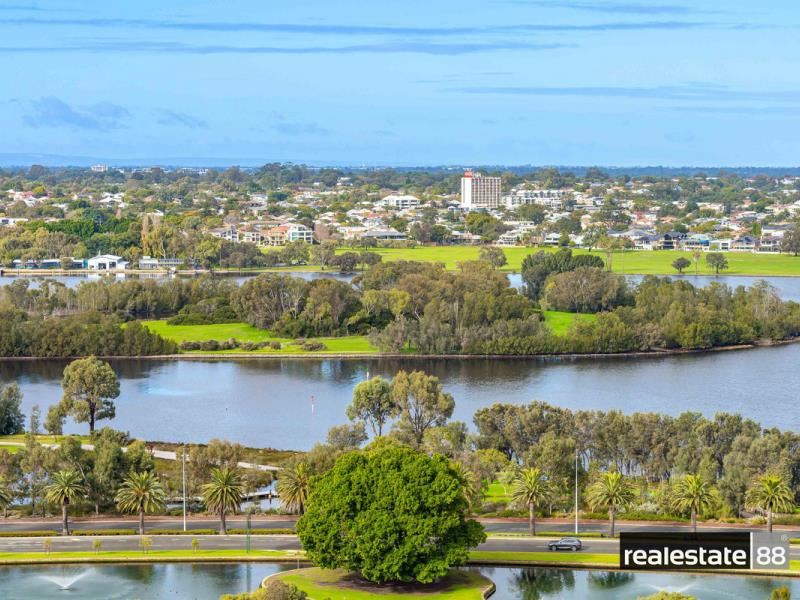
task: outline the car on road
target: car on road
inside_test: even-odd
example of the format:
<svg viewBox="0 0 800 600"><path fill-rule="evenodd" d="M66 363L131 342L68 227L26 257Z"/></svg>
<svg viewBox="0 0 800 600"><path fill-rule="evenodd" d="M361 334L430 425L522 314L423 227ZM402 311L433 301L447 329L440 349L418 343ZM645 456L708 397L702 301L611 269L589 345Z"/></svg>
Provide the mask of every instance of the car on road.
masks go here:
<svg viewBox="0 0 800 600"><path fill-rule="evenodd" d="M580 551L582 547L582 543L578 538L572 537L565 537L558 540L552 541L548 543L548 547L549 551L560 550Z"/></svg>

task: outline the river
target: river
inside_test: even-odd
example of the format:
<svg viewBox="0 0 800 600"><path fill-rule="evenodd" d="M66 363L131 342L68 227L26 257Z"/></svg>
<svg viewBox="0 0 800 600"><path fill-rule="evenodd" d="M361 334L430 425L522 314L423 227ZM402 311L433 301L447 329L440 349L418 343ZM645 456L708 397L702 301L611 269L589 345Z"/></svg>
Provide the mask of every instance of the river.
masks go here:
<svg viewBox="0 0 800 600"><path fill-rule="evenodd" d="M153 564L129 565L0 567L0 589L5 600L49 600L64 599L65 595L82 600L108 600L138 598L153 600L216 600L223 594L255 589L265 576L296 567L291 564ZM491 600L630 600L662 591L687 593L701 600L727 600L731 598L768 599L773 589L785 585L793 595L800 593L800 580L789 578L669 573L640 573L513 567L470 567L492 580L497 588Z"/></svg>
<svg viewBox="0 0 800 600"><path fill-rule="evenodd" d="M739 276L673 275L673 279L683 279L697 286L703 287L715 282L733 287L742 285L748 287L758 281L766 281L777 289L781 297L786 300L800 301L800 277L765 277ZM350 281L354 275L344 275L333 272L286 271L282 273L308 280L323 278L334 278L344 281ZM90 274L80 275L55 275L47 278L64 284L71 288L77 287L81 282L97 280L108 275ZM23 278L31 281L31 285L35 287L43 274L13 275L0 275L0 286L7 285L16 280ZM167 280L169 276L157 273L149 274L121 274L115 276L117 280L130 279L155 279L161 281ZM522 284L521 274L517 273L508 273L511 286L519 288ZM254 275L229 274L224 275L239 284L253 277ZM635 285L644 277L640 275L628 275L628 280Z"/></svg>
<svg viewBox="0 0 800 600"><path fill-rule="evenodd" d="M525 403L537 399L573 409L587 409L666 412L673 415L692 410L710 416L719 411L742 413L766 426L800 431L800 412L796 411L797 391L800 387L800 344L755 349L643 358L624 357L565 359L380 359L320 359L168 360L127 359L111 361L122 385L112 426L148 440L205 442L216 437L249 445L304 450L323 440L329 427L345 422L345 408L357 383L375 374L391 378L399 369L422 369L441 378L446 391L452 393L457 404L453 418L471 423L474 411L497 402ZM23 410L27 413L35 402L43 411L61 398L60 380L65 361L52 360L13 361L0 361L0 383L19 382L24 394ZM86 426L67 422L67 433L86 433Z"/></svg>

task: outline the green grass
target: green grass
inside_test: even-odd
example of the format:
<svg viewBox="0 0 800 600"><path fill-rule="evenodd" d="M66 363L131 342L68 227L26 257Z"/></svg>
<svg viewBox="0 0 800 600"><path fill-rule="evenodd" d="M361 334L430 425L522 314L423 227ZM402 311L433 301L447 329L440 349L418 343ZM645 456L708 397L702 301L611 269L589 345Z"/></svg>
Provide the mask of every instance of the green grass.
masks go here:
<svg viewBox="0 0 800 600"><path fill-rule="evenodd" d="M316 567L283 573L275 576L286 582L293 584L314 599L347 600L364 600L378 598L389 600L398 600L402 598L424 598L432 600L477 600L482 598L482 591L492 585L489 580L477 573L462 571L454 571L442 582L427 587L421 584L379 585L360 582L354 583L347 581L348 572L337 570L323 570Z"/></svg>
<svg viewBox="0 0 800 600"><path fill-rule="evenodd" d="M484 493L484 499L486 502L497 503L507 503L511 501L510 494L510 486L503 486L500 482L495 481L488 486Z"/></svg>
<svg viewBox="0 0 800 600"><path fill-rule="evenodd" d="M596 314L584 314L564 312L554 311L543 311L544 321L555 335L565 335L574 322L579 321L596 321Z"/></svg>
<svg viewBox="0 0 800 600"><path fill-rule="evenodd" d="M510 563L561 564L589 564L618 566L618 553L553 552L518 552L488 551L471 551L469 557L470 561L485 562Z"/></svg>
<svg viewBox="0 0 800 600"><path fill-rule="evenodd" d="M730 267L721 274L728 275L779 276L800 276L800 258L789 255L757 254L742 252L729 252L725 254ZM613 271L628 274L649 274L674 275L678 272L670 265L675 259L682 256L692 261L691 253L678 251L630 251L614 253L612 264ZM399 260L410 260L443 262L448 269L456 269L458 261L477 260L479 256L479 248L474 246L422 246L408 249L383 248L369 249L382 255L384 261ZM509 261L504 270L519 271L523 258L529 254L537 252L542 248L510 247L503 249ZM704 255L700 260L698 266L698 274L713 275L714 271L707 266ZM606 252L594 251L590 252L606 260ZM573 249L574 254L584 254L589 252L582 249ZM685 273L694 274L693 264ZM310 265L311 270L319 270L318 266ZM553 247L545 251L556 251ZM341 248L340 252L348 251Z"/></svg>
<svg viewBox="0 0 800 600"><path fill-rule="evenodd" d="M188 352L203 354L264 354L268 355L291 354L358 354L377 353L377 349L370 344L366 336L329 337L309 338L309 341L318 341L325 344L326 350L306 352L291 339L273 336L268 330L259 329L245 323L230 323L206 325L171 325L162 320L141 321L144 326L163 337L179 344L184 341L199 342L210 340L224 341L234 338L242 342L265 342L278 341L283 345L279 351L266 348L249 352L241 349L221 350L212 352L200 350Z"/></svg>
<svg viewBox="0 0 800 600"><path fill-rule="evenodd" d="M36 436L36 442L43 444L54 444L59 443L65 439L70 438L75 438L79 439L81 443L90 443L91 439L89 435L67 435L55 436L42 434ZM23 445L26 443L26 434L14 434L10 435L0 435L0 442L10 442Z"/></svg>
<svg viewBox="0 0 800 600"><path fill-rule="evenodd" d="M252 550L248 553L243 550L199 550L195 553L191 550L151 550L144 554L141 550L121 551L84 551L52 552L48 554L44 552L0 552L0 564L31 563L61 563L68 562L72 563L95 562L160 562L229 561L236 562L266 560L295 560L303 554L296 551L270 550Z"/></svg>

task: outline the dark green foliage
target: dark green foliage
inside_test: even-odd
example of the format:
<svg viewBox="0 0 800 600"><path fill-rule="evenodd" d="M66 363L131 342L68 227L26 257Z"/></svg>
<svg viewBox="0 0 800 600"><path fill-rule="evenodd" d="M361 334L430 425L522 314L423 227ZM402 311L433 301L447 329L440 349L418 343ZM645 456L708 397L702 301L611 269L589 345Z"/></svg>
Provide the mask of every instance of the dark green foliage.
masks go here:
<svg viewBox="0 0 800 600"><path fill-rule="evenodd" d="M361 573L364 578L374 582L405 581L432 582L445 575L450 567L465 564L469 549L486 539L482 527L475 521L466 519L468 507L459 473L449 461L441 455L431 457L408 448L381 445L363 452L351 452L340 457L332 469L313 482L306 513L297 524L297 533L310 559L322 568L343 568Z"/></svg>
<svg viewBox="0 0 800 600"><path fill-rule="evenodd" d="M16 382L5 386L0 385L0 435L7 435L21 433L24 429L25 418L21 411L22 392Z"/></svg>
<svg viewBox="0 0 800 600"><path fill-rule="evenodd" d="M5 311L0 316L4 326L0 328L0 356L69 357L94 355L103 356L127 356L171 354L177 352L177 346L172 342L164 339L135 322L126 326L109 318L81 316L58 318L43 318L22 313Z"/></svg>
<svg viewBox="0 0 800 600"><path fill-rule="evenodd" d="M524 293L530 298L536 300L543 294L545 282L550 275L571 271L579 267L592 267L603 269L605 265L602 259L593 255L585 254L573 256L571 249L563 249L554 253L541 251L527 256L523 260L521 268L522 279L525 284Z"/></svg>

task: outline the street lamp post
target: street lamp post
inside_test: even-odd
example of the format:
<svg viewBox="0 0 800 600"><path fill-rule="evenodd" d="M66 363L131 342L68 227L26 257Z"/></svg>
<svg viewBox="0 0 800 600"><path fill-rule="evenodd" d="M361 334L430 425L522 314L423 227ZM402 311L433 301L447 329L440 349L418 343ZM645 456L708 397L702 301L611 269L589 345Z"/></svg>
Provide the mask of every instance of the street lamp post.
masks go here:
<svg viewBox="0 0 800 600"><path fill-rule="evenodd" d="M574 509L575 513L575 520L574 527L576 537L578 534L578 530L579 526L578 521L578 452L576 448L575 459L575 505Z"/></svg>
<svg viewBox="0 0 800 600"><path fill-rule="evenodd" d="M186 447L185 443L183 447L182 458L182 478L183 500L183 532L187 531L187 503L186 480Z"/></svg>

